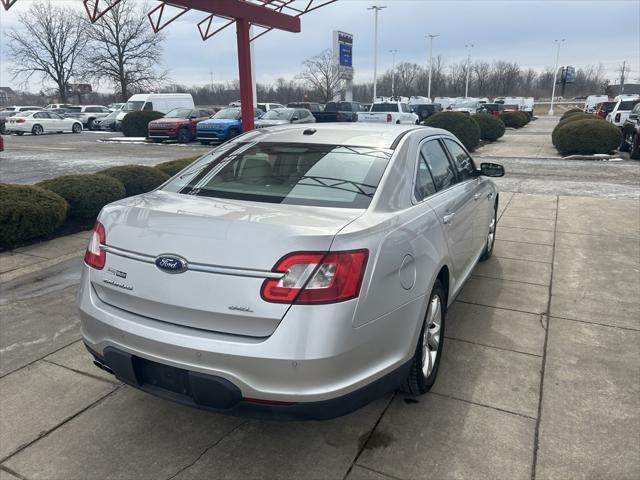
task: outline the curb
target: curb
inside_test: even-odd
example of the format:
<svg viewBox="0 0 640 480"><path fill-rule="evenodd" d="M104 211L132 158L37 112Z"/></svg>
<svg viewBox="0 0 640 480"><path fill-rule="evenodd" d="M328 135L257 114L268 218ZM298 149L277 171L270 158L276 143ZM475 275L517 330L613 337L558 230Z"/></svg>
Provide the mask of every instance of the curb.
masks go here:
<svg viewBox="0 0 640 480"><path fill-rule="evenodd" d="M4 285L9 282L23 276L30 275L55 266L72 259L80 258L84 255L85 249L81 249L52 259L45 260L41 262L12 270L11 271L0 274L0 283Z"/></svg>
<svg viewBox="0 0 640 480"><path fill-rule="evenodd" d="M108 138L103 138L98 140L99 142L114 143L153 143L148 141L146 137L110 137Z"/></svg>

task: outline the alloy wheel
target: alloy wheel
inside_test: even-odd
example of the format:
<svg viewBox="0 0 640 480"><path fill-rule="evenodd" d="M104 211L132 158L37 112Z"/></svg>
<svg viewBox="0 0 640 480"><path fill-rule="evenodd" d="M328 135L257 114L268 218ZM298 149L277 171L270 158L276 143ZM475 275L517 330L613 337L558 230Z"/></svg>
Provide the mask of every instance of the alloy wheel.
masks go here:
<svg viewBox="0 0 640 480"><path fill-rule="evenodd" d="M487 251L491 253L493 246L495 240L496 222L496 213L494 209L494 213L490 224L489 231L487 239Z"/></svg>
<svg viewBox="0 0 640 480"><path fill-rule="evenodd" d="M35 125L32 129L32 134L35 135L41 135L43 132L43 130L41 126L39 125Z"/></svg>
<svg viewBox="0 0 640 480"><path fill-rule="evenodd" d="M429 377L433 370L437 358L441 336L442 312L441 301L439 295L434 295L431 299L423 331L423 339L422 344L423 348L422 357L422 372L425 378Z"/></svg>

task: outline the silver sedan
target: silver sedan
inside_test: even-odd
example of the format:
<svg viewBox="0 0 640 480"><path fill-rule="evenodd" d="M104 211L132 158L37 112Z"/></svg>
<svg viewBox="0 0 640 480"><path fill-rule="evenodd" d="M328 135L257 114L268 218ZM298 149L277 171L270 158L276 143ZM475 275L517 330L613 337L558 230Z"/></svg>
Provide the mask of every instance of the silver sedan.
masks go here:
<svg viewBox="0 0 640 480"><path fill-rule="evenodd" d="M234 414L323 419L345 414L398 387L416 396L427 392L435 382L443 348L446 311L478 261L492 256L499 192L487 177L504 175L500 164L477 165L455 137L446 131L418 126L373 125L349 123L274 127L251 131L220 146L152 192L113 203L103 208L86 252L79 299L84 342L99 366L136 388L183 403Z"/></svg>

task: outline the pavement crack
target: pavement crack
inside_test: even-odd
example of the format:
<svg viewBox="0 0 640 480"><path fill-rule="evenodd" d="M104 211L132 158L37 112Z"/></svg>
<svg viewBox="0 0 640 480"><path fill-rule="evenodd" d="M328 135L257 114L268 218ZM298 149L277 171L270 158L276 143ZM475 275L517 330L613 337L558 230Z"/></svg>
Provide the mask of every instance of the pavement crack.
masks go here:
<svg viewBox="0 0 640 480"><path fill-rule="evenodd" d="M546 314L542 313L539 315L539 319L542 329L546 331L547 330L547 326L545 322L545 315Z"/></svg>
<svg viewBox="0 0 640 480"><path fill-rule="evenodd" d="M229 436L242 427L250 422L250 420L246 420L233 427L229 431L224 434L213 443L204 449L193 461L186 465L182 467L175 473L165 480L171 480L175 478L182 473L190 468L198 462L207 453L212 449L216 447L220 442Z"/></svg>

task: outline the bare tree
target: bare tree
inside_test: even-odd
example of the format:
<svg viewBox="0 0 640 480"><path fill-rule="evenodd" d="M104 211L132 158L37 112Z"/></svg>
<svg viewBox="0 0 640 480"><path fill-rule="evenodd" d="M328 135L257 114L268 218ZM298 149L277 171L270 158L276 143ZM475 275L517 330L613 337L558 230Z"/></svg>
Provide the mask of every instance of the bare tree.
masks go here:
<svg viewBox="0 0 640 480"><path fill-rule="evenodd" d="M121 0L89 30L89 36L94 42L94 47L88 55L90 70L86 74L98 80L105 80L114 86L122 101L126 101L133 92L154 88L167 79L167 72L155 70L163 50L164 35L153 33L146 15L146 4L137 9L132 0Z"/></svg>
<svg viewBox="0 0 640 480"><path fill-rule="evenodd" d="M330 49L327 49L322 52L302 62L306 70L297 76L298 78L307 84L311 89L316 91L321 101L325 103L331 101L339 90L341 83L338 73L339 67Z"/></svg>
<svg viewBox="0 0 640 480"><path fill-rule="evenodd" d="M415 93L415 89L418 79L422 72L422 68L416 63L402 62L396 66L396 90L400 96L409 96Z"/></svg>
<svg viewBox="0 0 640 480"><path fill-rule="evenodd" d="M483 61L476 61L472 66L472 73L474 77L475 83L477 87L477 91L478 95L482 96L486 94L489 81L490 77L490 63Z"/></svg>
<svg viewBox="0 0 640 480"><path fill-rule="evenodd" d="M68 96L68 84L80 74L84 60L83 53L88 40L86 35L88 20L76 10L68 7L55 7L48 1L34 3L26 13L17 15L22 28L7 30L8 44L8 56L12 63L12 73L14 79L22 78L26 81L34 75L39 75L43 81L51 81L55 83L60 101L66 103Z"/></svg>

